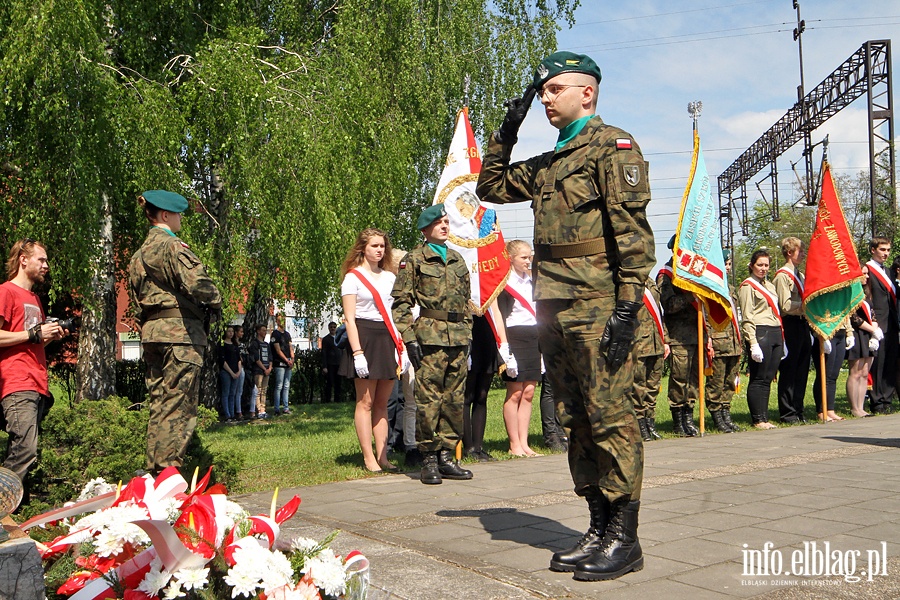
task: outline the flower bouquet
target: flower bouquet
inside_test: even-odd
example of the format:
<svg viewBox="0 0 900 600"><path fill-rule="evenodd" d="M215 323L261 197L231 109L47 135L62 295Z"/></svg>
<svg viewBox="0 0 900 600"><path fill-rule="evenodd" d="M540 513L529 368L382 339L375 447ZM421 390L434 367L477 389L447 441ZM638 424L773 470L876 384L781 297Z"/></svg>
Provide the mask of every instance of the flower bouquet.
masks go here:
<svg viewBox="0 0 900 600"><path fill-rule="evenodd" d="M251 515L227 497L223 485L208 485L210 473L190 487L174 467L169 467L155 479L148 475L134 478L127 485L116 490L101 480L91 480L77 502L28 520L20 526L26 531L35 527L58 528L61 534L47 544L38 543L44 563L49 598L69 597L73 600L119 599L128 600L166 600L176 598L214 600L249 598L257 600L365 599L368 583L368 561L357 550L342 558L329 548L339 531L318 542L304 537L285 541L279 537L280 525L294 515L301 501L297 495L276 511L277 489L269 515Z"/></svg>

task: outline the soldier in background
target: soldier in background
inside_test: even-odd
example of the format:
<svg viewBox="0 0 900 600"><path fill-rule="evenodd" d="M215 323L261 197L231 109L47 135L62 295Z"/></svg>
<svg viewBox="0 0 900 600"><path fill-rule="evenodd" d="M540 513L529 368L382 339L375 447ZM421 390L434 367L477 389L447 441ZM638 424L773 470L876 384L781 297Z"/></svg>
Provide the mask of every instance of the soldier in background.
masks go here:
<svg viewBox="0 0 900 600"><path fill-rule="evenodd" d="M739 427L733 422L730 413L731 400L738 388L740 363L742 351L738 330L735 326L736 314L723 331L717 331L708 327L713 349L712 374L706 379L707 404L716 430L728 433L739 431ZM732 311L736 311L737 303L733 286L728 283L732 306ZM726 249L725 254L726 273L730 274L732 270L732 259Z"/></svg>
<svg viewBox="0 0 900 600"><path fill-rule="evenodd" d="M776 289L784 333L784 341L786 348L786 356L779 364L779 375L777 385L779 416L783 423L794 424L806 421L804 414L804 400L810 367L810 362L812 347L810 329L803 314L802 303L804 282L805 278L799 267L804 258L805 252L802 241L795 237L788 237L782 240L781 251L786 261L784 265L776 271L772 281Z"/></svg>
<svg viewBox="0 0 900 600"><path fill-rule="evenodd" d="M591 526L573 548L553 554L550 570L573 572L578 580L614 579L644 566L637 530L643 467L643 446L633 406L625 394L633 384L631 352L645 281L655 261L653 235L645 215L650 196L647 164L631 135L595 116L601 71L592 58L570 52L557 52L542 60L523 98L511 100L504 121L488 142L476 192L484 202L531 202L535 216L534 281L539 340L562 424L569 436L569 464L576 494L586 498L591 515ZM535 93L540 99L549 123L560 131L554 150L521 162L509 163L513 147Z"/></svg>
<svg viewBox="0 0 900 600"><path fill-rule="evenodd" d="M179 194L161 190L145 191L139 201L151 226L148 236L130 261L129 270L130 291L137 308L135 317L141 328L143 356L146 366L146 382L150 397L146 470L156 475L168 466L180 467L196 424L199 395L199 375L207 342L209 316L221 308L221 295L199 259L176 235L181 229L183 212L188 208L188 201Z"/></svg>
<svg viewBox="0 0 900 600"><path fill-rule="evenodd" d="M460 254L445 245L449 235L449 222L443 204L435 204L423 211L416 225L425 237L425 243L409 252L400 264L393 290L392 315L415 371L416 427L416 440L423 457L421 480L423 484L441 484L443 479L472 479L472 472L460 467L455 459L455 449L463 435L463 411L468 352L472 323L470 308L470 282L467 264ZM414 322L412 310L416 304L420 307L419 317Z"/></svg>
<svg viewBox="0 0 900 600"><path fill-rule="evenodd" d="M645 442L661 438L655 427L655 412L665 360L671 354L662 313L660 308L659 291L652 279L647 278L643 301L644 307L638 312L638 327L635 344L633 348L634 368L633 373L634 385L628 393L634 405L642 438Z"/></svg>
<svg viewBox="0 0 900 600"><path fill-rule="evenodd" d="M673 420L673 432L680 437L693 437L700 434L693 420L694 404L699 395L699 379L698 366L699 354L697 322L700 306L693 293L673 285L672 259L671 258L656 276L671 350L668 398ZM675 236L673 235L667 245L670 250L674 248Z"/></svg>

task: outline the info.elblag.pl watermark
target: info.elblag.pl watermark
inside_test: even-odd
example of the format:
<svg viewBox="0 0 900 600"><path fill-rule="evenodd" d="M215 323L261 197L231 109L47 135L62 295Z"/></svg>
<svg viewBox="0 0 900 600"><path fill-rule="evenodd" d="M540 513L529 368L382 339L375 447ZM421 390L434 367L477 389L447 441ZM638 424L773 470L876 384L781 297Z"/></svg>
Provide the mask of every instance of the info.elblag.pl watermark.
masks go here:
<svg viewBox="0 0 900 600"><path fill-rule="evenodd" d="M742 545L743 571L742 585L758 586L839 584L838 580L818 580L809 578L840 577L847 583L873 580L887 575L887 545L884 541L876 542L877 547L865 549L841 549L833 547L830 542L803 541L803 547L792 550L775 549L773 542L766 542L761 549L750 549L747 543Z"/></svg>

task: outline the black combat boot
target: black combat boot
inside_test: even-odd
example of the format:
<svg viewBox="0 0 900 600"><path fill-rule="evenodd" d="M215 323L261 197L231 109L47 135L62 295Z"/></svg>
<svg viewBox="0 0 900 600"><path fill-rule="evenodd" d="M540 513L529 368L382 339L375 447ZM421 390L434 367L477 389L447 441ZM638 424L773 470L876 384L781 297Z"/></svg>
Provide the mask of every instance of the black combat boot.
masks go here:
<svg viewBox="0 0 900 600"><path fill-rule="evenodd" d="M647 419L642 417L637 419L642 440L645 441L651 441L654 439L651 435L648 428Z"/></svg>
<svg viewBox="0 0 900 600"><path fill-rule="evenodd" d="M626 499L613 503L610 507L610 518L603 538L597 550L589 557L579 562L575 567L574 579L584 581L608 580L617 578L629 572L642 570L644 564L641 547L637 537L638 517L640 501L630 501Z"/></svg>
<svg viewBox="0 0 900 600"><path fill-rule="evenodd" d="M711 411L712 420L715 427L718 431L725 433L732 433L733 431L724 420L724 410L720 410L716 411Z"/></svg>
<svg viewBox="0 0 900 600"><path fill-rule="evenodd" d="M591 556L599 547L609 520L609 503L599 490L593 490L586 498L590 512L590 525L588 530L574 546L567 550L554 553L550 563L550 570L558 572L573 572L579 562Z"/></svg>
<svg viewBox="0 0 900 600"><path fill-rule="evenodd" d="M421 480L422 484L442 484L442 476L438 466L438 452L425 452L422 459Z"/></svg>
<svg viewBox="0 0 900 600"><path fill-rule="evenodd" d="M721 410L722 415L724 422L731 430L731 432L740 432L740 427L735 424L732 420L730 412L730 406L724 406Z"/></svg>
<svg viewBox="0 0 900 600"><path fill-rule="evenodd" d="M672 416L673 426L673 433L679 437L687 437L691 435L684 430L684 423L682 415L684 408L679 406L670 407Z"/></svg>
<svg viewBox="0 0 900 600"><path fill-rule="evenodd" d="M472 479L473 475L471 471L461 468L455 460L452 452L447 449L442 449L438 455L438 467L440 476L444 478L455 480L467 480Z"/></svg>
<svg viewBox="0 0 900 600"><path fill-rule="evenodd" d="M700 432L696 426L693 419L693 407L689 406L682 407L682 426L687 436L691 437L698 436Z"/></svg>
<svg viewBox="0 0 900 600"><path fill-rule="evenodd" d="M651 436L654 440L663 438L658 432L655 427L655 417L647 417L646 419L648 431Z"/></svg>

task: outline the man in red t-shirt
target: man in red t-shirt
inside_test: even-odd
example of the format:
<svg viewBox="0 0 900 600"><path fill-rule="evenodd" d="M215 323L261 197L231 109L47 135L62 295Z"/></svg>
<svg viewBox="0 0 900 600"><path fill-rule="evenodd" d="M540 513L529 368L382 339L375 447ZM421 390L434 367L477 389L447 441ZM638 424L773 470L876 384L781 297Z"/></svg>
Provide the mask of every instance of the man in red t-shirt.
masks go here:
<svg viewBox="0 0 900 600"><path fill-rule="evenodd" d="M50 270L45 247L35 240L27 239L14 243L6 264L8 281L0 285L0 397L9 440L3 466L15 472L24 482L27 471L36 459L37 451L38 423L44 404L44 397L49 396L48 378L44 345L63 337L66 333L58 323L46 323L41 302L32 289L34 285L43 282Z"/></svg>

